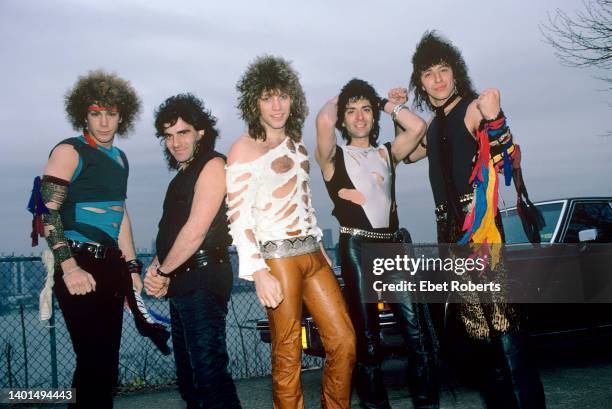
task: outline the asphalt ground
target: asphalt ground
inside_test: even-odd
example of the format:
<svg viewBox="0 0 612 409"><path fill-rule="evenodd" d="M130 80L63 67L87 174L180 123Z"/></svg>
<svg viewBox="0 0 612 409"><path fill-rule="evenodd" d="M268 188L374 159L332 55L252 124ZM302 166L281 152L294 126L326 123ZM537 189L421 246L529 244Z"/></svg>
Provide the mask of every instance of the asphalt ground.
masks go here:
<svg viewBox="0 0 612 409"><path fill-rule="evenodd" d="M612 336L595 338L575 337L538 342L534 350L546 396L548 409L612 409ZM115 409L183 409L185 405L175 387L136 392L120 395L115 398ZM406 384L406 359L396 357L386 360L384 364L385 381L393 408L412 408L410 397ZM244 409L268 409L272 407L271 394L271 378L267 376L236 381L237 390ZM447 387L441 392L441 409L479 409L483 407L478 391L467 382L461 382L454 385L452 393ZM307 409L319 408L321 369L302 372L302 384ZM56 405L16 405L12 407L33 407L48 408ZM359 401L353 392L352 408L359 408Z"/></svg>
<svg viewBox="0 0 612 409"><path fill-rule="evenodd" d="M534 349L546 395L547 407L551 409L612 409L612 338L608 337L596 339L575 337L567 339L555 339L551 341L541 341ZM115 409L176 409L185 407L175 388L149 392L118 396L115 401ZM392 407L397 408L413 408L406 385L405 368L406 360L399 358L387 359L384 365L385 379ZM270 376L236 381L236 385L243 408L248 409L272 408ZM441 398L441 408L479 409L483 407L478 391L463 382L454 388L453 394L447 389L443 391ZM302 384L307 408L319 408L321 369L302 372ZM353 393L352 408L360 408L356 394Z"/></svg>

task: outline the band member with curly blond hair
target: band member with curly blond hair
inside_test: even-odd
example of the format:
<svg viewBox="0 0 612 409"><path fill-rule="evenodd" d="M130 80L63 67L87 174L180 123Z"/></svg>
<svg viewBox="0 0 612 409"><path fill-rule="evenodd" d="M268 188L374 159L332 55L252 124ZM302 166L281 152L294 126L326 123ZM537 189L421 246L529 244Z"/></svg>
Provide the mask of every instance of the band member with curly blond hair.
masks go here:
<svg viewBox="0 0 612 409"><path fill-rule="evenodd" d="M228 156L227 181L230 231L239 256L239 277L255 281L257 296L262 305L266 307L271 327L272 345L272 375L274 408L305 408L300 382L302 303L306 305L317 324L326 353L326 359L322 382L322 407L338 409L350 407L350 381L355 358L355 334L341 293L320 240L322 235L318 226L311 200L308 152L302 142L302 128L307 109L305 97L296 72L287 61L279 57L265 56L255 59L238 82L239 108L249 130L232 145Z"/></svg>

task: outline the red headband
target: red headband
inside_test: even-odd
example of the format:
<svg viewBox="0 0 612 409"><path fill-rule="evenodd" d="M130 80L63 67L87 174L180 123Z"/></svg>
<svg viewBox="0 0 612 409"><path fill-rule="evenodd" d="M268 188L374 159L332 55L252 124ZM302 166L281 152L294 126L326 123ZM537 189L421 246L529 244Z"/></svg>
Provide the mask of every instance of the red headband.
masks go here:
<svg viewBox="0 0 612 409"><path fill-rule="evenodd" d="M116 106L107 107L103 106L95 105L97 104L93 104L89 106L88 105L88 110L91 111L103 111L118 112L118 110Z"/></svg>

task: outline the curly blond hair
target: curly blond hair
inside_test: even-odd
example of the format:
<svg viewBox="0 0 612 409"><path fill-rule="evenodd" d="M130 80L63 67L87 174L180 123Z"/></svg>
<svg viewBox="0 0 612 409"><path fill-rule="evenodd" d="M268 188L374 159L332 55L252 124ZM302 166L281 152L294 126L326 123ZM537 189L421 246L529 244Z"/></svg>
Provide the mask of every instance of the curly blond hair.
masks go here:
<svg viewBox="0 0 612 409"><path fill-rule="evenodd" d="M281 57L265 55L257 57L248 67L246 71L237 83L236 88L239 93L238 104L242 119L247 123L249 134L253 139L266 140L265 130L260 122L259 99L264 92L282 91L291 97L291 109L289 117L285 125L285 131L292 140L298 143L301 139L304 120L308 114L308 110L304 92L300 83L298 75L289 62Z"/></svg>
<svg viewBox="0 0 612 409"><path fill-rule="evenodd" d="M140 100L134 89L129 82L119 77L115 73L109 74L102 70L94 70L79 78L73 87L65 95L65 107L68 119L75 130L80 131L86 128L86 122L88 107L93 104L104 106L117 106L121 119L117 132L118 136L123 136L133 130L135 120L140 112L141 104Z"/></svg>

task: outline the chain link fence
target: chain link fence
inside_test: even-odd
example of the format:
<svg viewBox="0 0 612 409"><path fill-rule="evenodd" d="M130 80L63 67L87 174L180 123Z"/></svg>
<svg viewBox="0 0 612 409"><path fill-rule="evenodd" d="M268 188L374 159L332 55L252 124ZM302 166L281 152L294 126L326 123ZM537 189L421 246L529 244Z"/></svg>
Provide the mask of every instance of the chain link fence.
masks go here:
<svg viewBox="0 0 612 409"><path fill-rule="evenodd" d="M72 345L60 310L55 299L53 317L47 321L40 321L38 307L39 293L45 282L46 270L39 257L12 257L0 257L0 388L29 388L66 387L71 384L75 361ZM261 341L255 328L258 319L266 318L265 310L256 298L254 283L235 278L227 318L227 347L230 360L229 369L234 379L268 375L271 371L270 345ZM122 388L131 389L172 384L176 379L173 355L163 356L148 338L141 337L136 330L131 313L125 307L120 355L119 381ZM143 291L143 298L152 315L163 321L169 318L169 307L167 301L146 296ZM321 367L322 359L303 354L302 368ZM147 265L152 258L152 254L139 254L139 258ZM231 255L233 268L237 273L237 257L234 251ZM334 249L327 249L331 257L335 254Z"/></svg>

